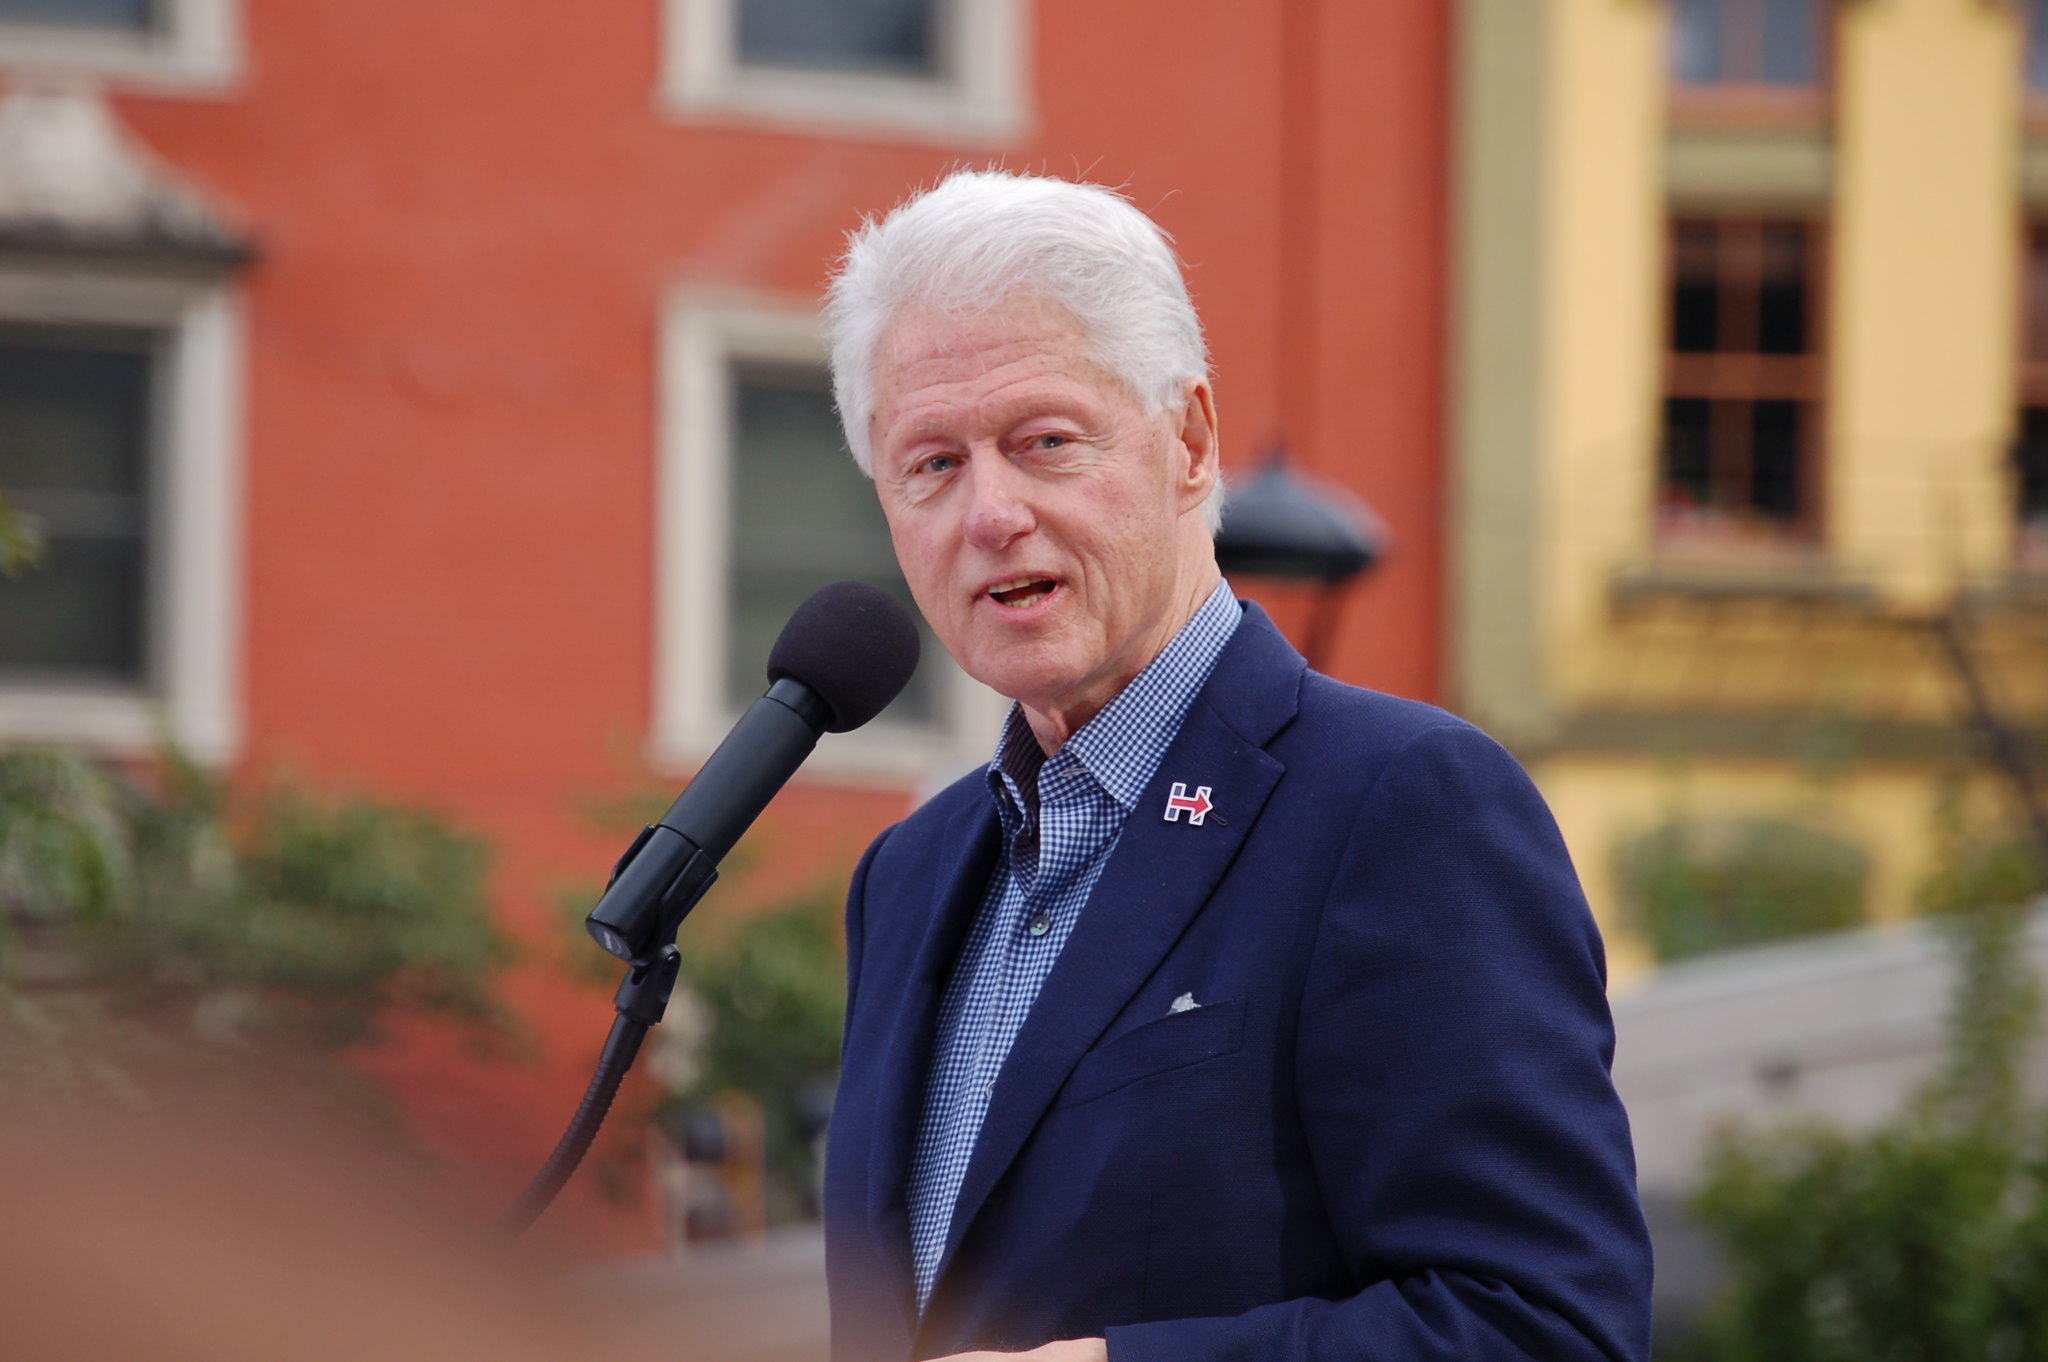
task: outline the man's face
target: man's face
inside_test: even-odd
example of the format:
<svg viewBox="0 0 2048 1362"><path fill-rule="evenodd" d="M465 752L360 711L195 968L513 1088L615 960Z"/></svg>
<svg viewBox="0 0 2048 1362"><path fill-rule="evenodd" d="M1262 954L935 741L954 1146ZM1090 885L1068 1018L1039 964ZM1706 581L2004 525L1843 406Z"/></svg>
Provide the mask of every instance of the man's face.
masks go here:
<svg viewBox="0 0 2048 1362"><path fill-rule="evenodd" d="M1042 743L1064 741L1160 651L1214 585L1217 571L1200 507L1216 475L1213 406L1206 383L1190 382L1184 409L1156 415L1091 359L1079 326L1064 308L1024 298L966 320L917 311L898 317L879 348L872 440L878 494L913 595L945 647L970 675L1023 704Z"/></svg>

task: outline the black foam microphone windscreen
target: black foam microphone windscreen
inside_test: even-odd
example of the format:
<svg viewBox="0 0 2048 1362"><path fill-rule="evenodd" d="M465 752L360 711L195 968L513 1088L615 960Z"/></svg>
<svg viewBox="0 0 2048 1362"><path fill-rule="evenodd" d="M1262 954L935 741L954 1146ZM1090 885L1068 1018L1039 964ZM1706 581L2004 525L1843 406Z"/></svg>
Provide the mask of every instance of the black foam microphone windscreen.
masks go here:
<svg viewBox="0 0 2048 1362"><path fill-rule="evenodd" d="M918 664L921 649L919 631L908 613L886 592L865 582L839 581L818 590L794 612L772 648L766 669L770 683L791 678L810 688L831 712L824 731L840 733L862 726L882 711L904 688Z"/></svg>

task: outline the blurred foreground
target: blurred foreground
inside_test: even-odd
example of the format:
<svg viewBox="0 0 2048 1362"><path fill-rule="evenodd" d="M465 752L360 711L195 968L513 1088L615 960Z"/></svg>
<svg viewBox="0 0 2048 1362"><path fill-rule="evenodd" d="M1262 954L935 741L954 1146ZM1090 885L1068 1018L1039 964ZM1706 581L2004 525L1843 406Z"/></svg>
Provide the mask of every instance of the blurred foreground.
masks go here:
<svg viewBox="0 0 2048 1362"><path fill-rule="evenodd" d="M652 1338L602 1314L566 1288L566 1265L494 1240L483 1226L450 1208L423 1169L351 1131L280 1119L254 1087L230 1099L138 1105L89 1104L0 1127L0 1202L9 1209L0 1233L0 1318L6 1322L7 1355L18 1362L93 1362L126 1357L222 1362L289 1357L314 1362L366 1359L555 1359L656 1354ZM687 1357L690 1351L665 1345L658 1356Z"/></svg>

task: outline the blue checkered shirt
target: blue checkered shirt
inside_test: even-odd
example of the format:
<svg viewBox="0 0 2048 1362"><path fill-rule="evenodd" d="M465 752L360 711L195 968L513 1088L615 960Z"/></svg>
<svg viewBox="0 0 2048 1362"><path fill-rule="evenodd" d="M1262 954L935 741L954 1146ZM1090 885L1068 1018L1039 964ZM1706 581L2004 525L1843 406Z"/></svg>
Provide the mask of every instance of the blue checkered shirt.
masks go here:
<svg viewBox="0 0 2048 1362"><path fill-rule="evenodd" d="M1163 651L1051 757L1044 756L1019 707L1013 706L986 775L1002 826L1000 857L943 998L912 1166L909 1203L919 1309L928 1301L959 1192L1002 1065L1114 847L1128 814L1135 808L1242 615L1226 581L1222 582Z"/></svg>

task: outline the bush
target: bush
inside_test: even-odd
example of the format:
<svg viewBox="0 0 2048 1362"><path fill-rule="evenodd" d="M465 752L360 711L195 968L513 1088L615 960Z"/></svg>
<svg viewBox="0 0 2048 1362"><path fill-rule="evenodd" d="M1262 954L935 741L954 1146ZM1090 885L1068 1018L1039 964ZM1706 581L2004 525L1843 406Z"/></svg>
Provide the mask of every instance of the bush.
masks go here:
<svg viewBox="0 0 2048 1362"><path fill-rule="evenodd" d="M264 1031L331 1046L374 1037L381 1014L395 1005L452 1015L494 1034L504 1025L490 987L511 949L491 920L483 890L488 857L483 844L431 814L360 798L316 799L284 783L236 800L220 780L171 752L160 761L153 791L123 780L74 752L48 746L0 750L0 952L16 990L80 994L122 1009L180 1010L218 1031L225 1017L261 1018Z"/></svg>
<svg viewBox="0 0 2048 1362"><path fill-rule="evenodd" d="M1863 921L1868 864L1860 850L1827 833L1801 825L1766 819L1693 820L1681 818L1626 842L1618 856L1622 892L1630 920L1662 960L1845 928Z"/></svg>
<svg viewBox="0 0 2048 1362"><path fill-rule="evenodd" d="M842 894L822 887L768 911L748 914L701 938L684 952L683 979L704 1010L707 1024L698 1054L695 1081L677 1098L690 1103L708 1102L727 1090L749 1093L760 1101L766 1137L767 1209L771 1222L815 1215L813 1187L818 1169L811 1143L838 1070L845 1001L845 959L838 928Z"/></svg>

